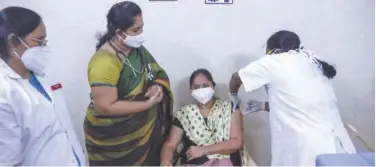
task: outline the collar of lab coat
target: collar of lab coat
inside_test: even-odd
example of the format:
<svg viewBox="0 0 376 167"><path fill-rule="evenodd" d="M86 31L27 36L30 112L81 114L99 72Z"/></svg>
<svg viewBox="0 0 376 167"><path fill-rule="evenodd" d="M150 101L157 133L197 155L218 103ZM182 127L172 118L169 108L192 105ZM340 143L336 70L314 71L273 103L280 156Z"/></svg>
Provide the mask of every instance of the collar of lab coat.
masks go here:
<svg viewBox="0 0 376 167"><path fill-rule="evenodd" d="M22 79L22 77L17 73L4 61L0 58L0 73L1 73L6 76L13 79ZM35 75L43 77L45 74L40 75L35 73Z"/></svg>

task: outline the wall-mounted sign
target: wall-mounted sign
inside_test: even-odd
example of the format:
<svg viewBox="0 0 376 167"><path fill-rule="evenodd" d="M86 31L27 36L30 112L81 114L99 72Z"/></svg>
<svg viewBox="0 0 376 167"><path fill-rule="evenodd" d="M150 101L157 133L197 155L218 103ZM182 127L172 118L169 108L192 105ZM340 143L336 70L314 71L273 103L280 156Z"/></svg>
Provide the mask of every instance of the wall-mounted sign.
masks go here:
<svg viewBox="0 0 376 167"><path fill-rule="evenodd" d="M233 4L233 0L205 0L205 4Z"/></svg>

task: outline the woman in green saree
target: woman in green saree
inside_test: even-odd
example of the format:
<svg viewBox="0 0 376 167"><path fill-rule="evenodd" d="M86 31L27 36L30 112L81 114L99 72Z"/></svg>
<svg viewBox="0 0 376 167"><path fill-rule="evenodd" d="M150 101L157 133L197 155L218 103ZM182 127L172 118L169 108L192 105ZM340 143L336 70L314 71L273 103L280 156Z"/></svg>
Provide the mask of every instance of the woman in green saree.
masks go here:
<svg viewBox="0 0 376 167"><path fill-rule="evenodd" d="M132 2L125 1L115 4L110 10L107 16L107 33L101 37L97 46L97 51L91 59L88 66L88 78L91 89L91 102L87 110L86 117L84 123L86 145L90 166L138 166L145 165L150 166L159 165L159 154L166 135L170 127L172 118L171 115L173 101L169 83L169 78L165 72L157 63L148 51L142 45L143 41L143 22L141 9L138 5Z"/></svg>

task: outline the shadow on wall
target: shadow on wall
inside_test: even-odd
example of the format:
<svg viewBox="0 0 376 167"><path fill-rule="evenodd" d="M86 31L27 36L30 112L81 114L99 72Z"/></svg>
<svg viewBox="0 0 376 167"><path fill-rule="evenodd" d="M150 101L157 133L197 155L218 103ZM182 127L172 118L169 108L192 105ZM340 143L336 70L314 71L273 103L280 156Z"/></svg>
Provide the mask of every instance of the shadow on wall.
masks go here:
<svg viewBox="0 0 376 167"><path fill-rule="evenodd" d="M269 113L265 111L261 111L259 112L251 113L243 116L244 142L248 151L250 155L258 166L269 166L271 161L271 139L270 132L269 117Z"/></svg>
<svg viewBox="0 0 376 167"><path fill-rule="evenodd" d="M215 94L215 96L222 100L229 100L229 90L228 92L229 88L228 83L216 83Z"/></svg>
<svg viewBox="0 0 376 167"><path fill-rule="evenodd" d="M246 66L250 63L254 61L255 61L261 57L255 54L239 53L241 54L237 54L230 57L230 58L226 61L232 63L228 66L228 70L232 73L239 70L240 69Z"/></svg>
<svg viewBox="0 0 376 167"><path fill-rule="evenodd" d="M175 110L176 110L186 105L190 104L194 102L193 98L191 96L191 92L189 88L189 76L187 76L177 82L177 86L174 91L174 95L175 99L174 100Z"/></svg>
<svg viewBox="0 0 376 167"><path fill-rule="evenodd" d="M245 67L252 62L256 61L257 60L263 56L258 56L256 53L252 54L241 53L231 56L233 58L226 60L228 61L232 64L229 64L228 69L230 72L230 78L229 76L227 83L230 79L232 74L233 73ZM264 87L262 87L258 89L249 93L245 92L244 89L245 88L240 88L239 93L238 93L242 101L247 101L251 99L261 101L267 101L267 95L265 90ZM228 89L229 88L224 89L227 91Z"/></svg>
<svg viewBox="0 0 376 167"><path fill-rule="evenodd" d="M269 121L269 116L268 112L264 111L259 111L261 112L251 113L243 116L244 142L249 153L252 158L258 166L269 166L271 161L271 141ZM241 54L234 55L227 61L231 63L228 67L228 70L231 72L230 77L232 73L246 66L250 63L260 58L261 57L254 54L239 53ZM257 90L251 93L245 93L242 87L239 91L239 95L243 101L247 101L251 99L262 101L266 100L266 94L263 88ZM221 95L225 93L225 97L228 97L228 83L224 84L226 85L221 85L220 91ZM241 106L242 109L245 106ZM222 88L222 86L227 88Z"/></svg>

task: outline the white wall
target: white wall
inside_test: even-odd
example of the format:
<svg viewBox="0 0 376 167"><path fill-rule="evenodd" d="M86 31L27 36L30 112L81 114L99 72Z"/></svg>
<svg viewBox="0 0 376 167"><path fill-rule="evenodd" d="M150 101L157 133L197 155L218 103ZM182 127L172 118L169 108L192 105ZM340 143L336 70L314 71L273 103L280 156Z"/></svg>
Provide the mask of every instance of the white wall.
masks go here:
<svg viewBox="0 0 376 167"><path fill-rule="evenodd" d="M140 5L144 12L145 32L148 40L146 45L157 60L166 70L170 76L177 106L185 104L189 99L187 78L195 68L205 67L211 70L218 84L219 94L226 99L227 83L231 73L258 57L264 52L264 45L269 35L278 30L285 29L296 31L307 46L318 53L321 57L336 65L338 70L338 75L333 82L338 97L339 105L344 120L358 129L361 136L370 146L374 148L375 130L374 95L375 91L374 62L375 49L374 0L242 0L234 0L234 4L229 6L219 5L205 5L203 0L179 0L175 2L150 2L146 0L134 0ZM40 13L47 25L48 31L49 45L57 52L53 62L56 73L61 79L65 89L68 103L77 131L83 139L82 130L82 123L86 107L89 101L89 89L86 76L87 63L94 51L96 31L105 29L105 16L110 8L117 0L66 0L62 1L48 0L0 0L0 8L12 5L18 5L31 8ZM265 99L264 91L258 91L251 95L258 99Z"/></svg>

